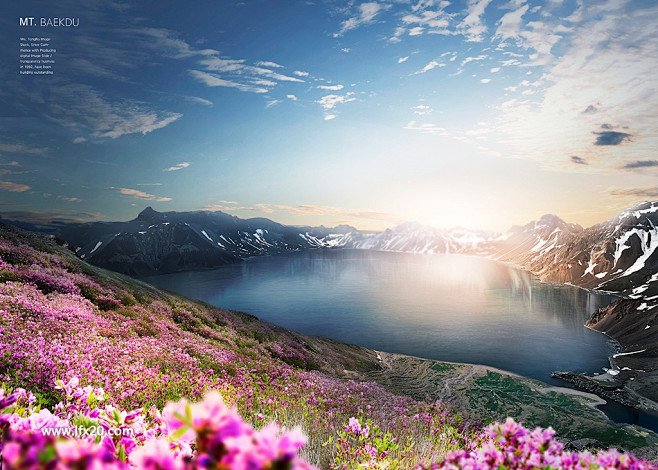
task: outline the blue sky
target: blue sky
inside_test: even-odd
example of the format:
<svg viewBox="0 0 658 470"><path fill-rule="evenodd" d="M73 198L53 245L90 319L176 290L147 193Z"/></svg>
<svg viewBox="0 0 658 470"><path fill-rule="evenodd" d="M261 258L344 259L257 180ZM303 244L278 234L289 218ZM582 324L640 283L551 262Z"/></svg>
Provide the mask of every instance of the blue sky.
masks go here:
<svg viewBox="0 0 658 470"><path fill-rule="evenodd" d="M534 1L512 0L439 1L431 0L353 2L195 1L65 1L49 4L29 0L8 5L0 23L3 46L0 97L0 214L4 218L39 222L131 219L148 204L158 210L221 210L242 217L265 216L284 223L334 226L343 223L377 231L409 219L441 227L457 226L502 230L551 212L585 227L604 220L631 204L658 198L657 123L658 3L654 1ZM50 38L50 46L57 49L53 76L18 75L19 39L25 36ZM80 27L19 27L19 17L79 18Z"/></svg>

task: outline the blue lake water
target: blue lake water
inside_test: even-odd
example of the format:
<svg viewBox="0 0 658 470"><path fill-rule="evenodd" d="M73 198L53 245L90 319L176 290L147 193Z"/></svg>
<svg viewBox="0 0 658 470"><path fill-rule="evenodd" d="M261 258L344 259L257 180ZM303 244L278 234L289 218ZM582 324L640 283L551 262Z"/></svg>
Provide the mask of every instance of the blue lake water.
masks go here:
<svg viewBox="0 0 658 470"><path fill-rule="evenodd" d="M614 297L590 293L578 288L543 284L524 271L488 259L450 255L422 255L356 250L316 250L249 259L245 262L209 271L187 272L150 277L143 280L155 285L216 306L247 312L269 322L300 332L327 337L375 349L447 361L485 364L555 384L549 375L554 371L602 372L614 347L607 337L584 327L585 321L596 308L609 304Z"/></svg>
<svg viewBox="0 0 658 470"><path fill-rule="evenodd" d="M374 349L445 361L484 364L560 386L570 386L551 378L552 371L602 372L615 348L609 337L583 327L591 312L616 300L613 296L593 293L573 287L540 283L527 273L512 266L481 258L452 255L420 255L359 250L316 250L253 258L241 263L206 271L186 272L149 277L142 279L156 286L220 307L247 312L271 323L304 333L322 336ZM609 404L602 408L615 421L636 423L658 431L658 419L621 405Z"/></svg>

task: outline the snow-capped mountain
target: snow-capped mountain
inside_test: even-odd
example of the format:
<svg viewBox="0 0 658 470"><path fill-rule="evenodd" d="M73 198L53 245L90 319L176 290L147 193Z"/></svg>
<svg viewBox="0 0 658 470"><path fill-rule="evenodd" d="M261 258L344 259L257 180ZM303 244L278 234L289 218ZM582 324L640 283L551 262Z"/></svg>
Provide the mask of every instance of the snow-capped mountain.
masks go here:
<svg viewBox="0 0 658 470"><path fill-rule="evenodd" d="M610 291L633 297L649 290L658 292L658 228L658 201L644 203L622 212L610 220L586 229L565 222L554 216L546 216L521 228L515 228L506 234L507 239L494 247L491 256L502 261L511 261L538 275L545 282L568 283L587 288Z"/></svg>
<svg viewBox="0 0 658 470"><path fill-rule="evenodd" d="M388 229L383 232L374 234L362 234L358 237L354 237L346 246L351 248L387 251L393 251L424 254L471 253L478 252L482 245L495 239L495 234L483 231L473 231L462 229L442 230L412 222L402 224L392 229Z"/></svg>
<svg viewBox="0 0 658 470"><path fill-rule="evenodd" d="M521 266L548 282L566 283L636 296L644 292L658 292L658 228L658 202L648 202L622 212L612 219L587 229L568 223L553 215L546 215L524 226L515 226L504 234L463 229L444 230L413 223L406 223L379 233L363 233L350 226L339 226L334 228L286 226L265 218L242 219L220 212L157 212L148 206L136 219L126 222L101 222L66 226L56 233L76 248L79 256L95 264L118 271L137 275L218 266L254 256L317 248L346 248L419 253L459 253L485 256Z"/></svg>
<svg viewBox="0 0 658 470"><path fill-rule="evenodd" d="M58 231L57 235L73 246L79 256L94 264L127 274L140 275L213 267L239 261L247 257L322 247L338 247L349 243L357 230L348 226L341 226L331 229L320 227L295 227L282 225L265 218L242 219L220 212L170 212L160 213L148 206L136 219L126 222L100 222L68 226Z"/></svg>

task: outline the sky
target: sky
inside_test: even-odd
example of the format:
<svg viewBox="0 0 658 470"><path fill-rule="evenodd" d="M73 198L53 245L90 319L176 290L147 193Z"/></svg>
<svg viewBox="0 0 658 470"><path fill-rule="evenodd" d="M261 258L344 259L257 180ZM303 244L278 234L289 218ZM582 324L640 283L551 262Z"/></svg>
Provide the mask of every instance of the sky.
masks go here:
<svg viewBox="0 0 658 470"><path fill-rule="evenodd" d="M54 226L62 223L132 219L148 205L159 211L220 210L243 218L266 217L288 225L351 225L364 230L380 230L410 220L442 228L458 227L503 231L550 213L586 227L602 222L630 205L658 198L658 1L584 1L558 0L223 1L27 0L5 4L0 26L0 218ZM21 38L34 38L54 49L52 75L19 74ZM34 26L20 26L20 18L34 17ZM78 27L54 26L69 17Z"/></svg>

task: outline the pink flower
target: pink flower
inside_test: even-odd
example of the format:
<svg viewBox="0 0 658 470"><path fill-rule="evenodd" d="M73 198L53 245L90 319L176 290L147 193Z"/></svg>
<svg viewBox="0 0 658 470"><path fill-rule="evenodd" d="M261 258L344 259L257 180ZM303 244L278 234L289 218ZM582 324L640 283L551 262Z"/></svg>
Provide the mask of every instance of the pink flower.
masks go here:
<svg viewBox="0 0 658 470"><path fill-rule="evenodd" d="M164 438L160 438L149 441L143 446L134 450L130 456L130 463L137 468L148 470L184 470L184 464L181 460L174 457L170 450L170 443Z"/></svg>

